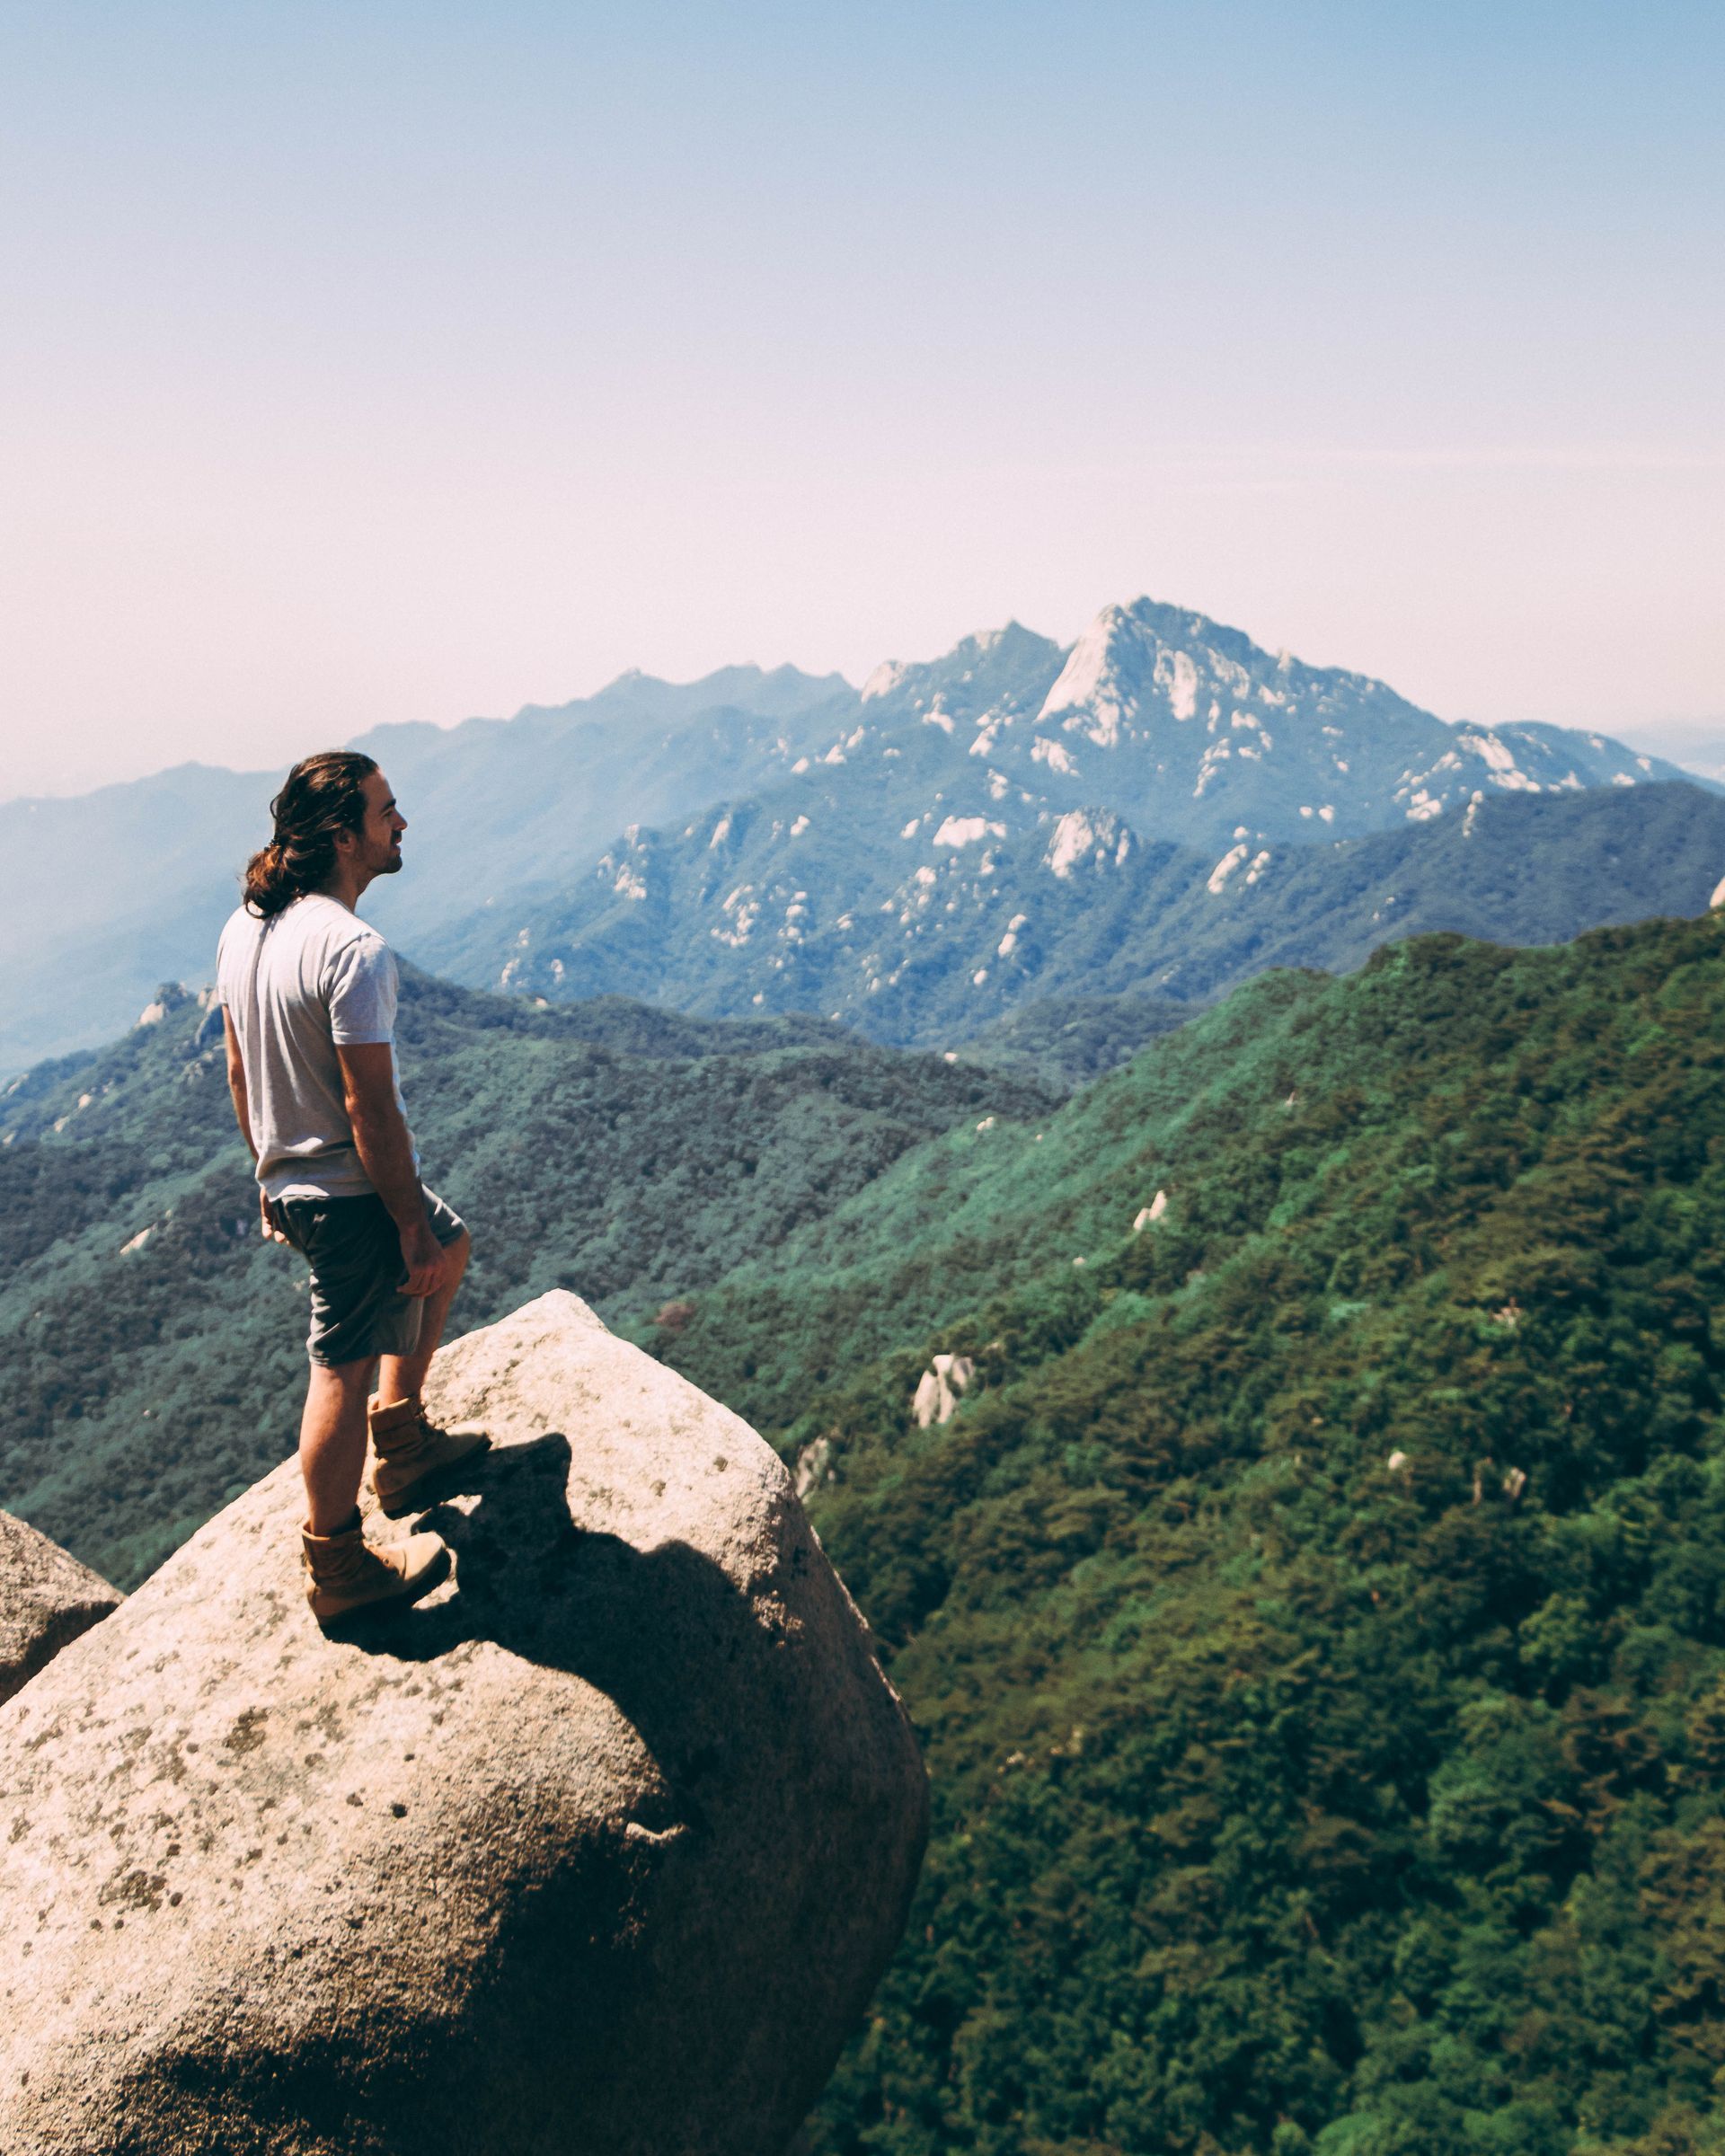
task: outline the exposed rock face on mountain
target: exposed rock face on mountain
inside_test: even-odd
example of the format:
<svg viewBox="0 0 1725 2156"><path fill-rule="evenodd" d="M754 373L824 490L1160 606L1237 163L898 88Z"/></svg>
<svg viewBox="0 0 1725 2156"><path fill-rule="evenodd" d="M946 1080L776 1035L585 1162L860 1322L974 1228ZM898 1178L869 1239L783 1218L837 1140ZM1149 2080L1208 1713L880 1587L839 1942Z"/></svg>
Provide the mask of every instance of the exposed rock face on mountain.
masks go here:
<svg viewBox="0 0 1725 2156"><path fill-rule="evenodd" d="M1197 613L1146 599L1105 608L1061 660L1039 701L1024 694L1032 682L1021 677L1016 694L963 714L972 736L962 746L1016 786L1035 788L1057 775L1085 802L1122 813L1145 835L1211 846L1233 835L1270 841L1358 835L1431 818L1482 793L1563 791L1680 774L1602 736L1537 724L1487 728L1446 723L1369 676L1265 651L1244 634ZM949 686L920 667L880 673L873 682L884 711L908 702L926 723L957 712Z"/></svg>
<svg viewBox="0 0 1725 2156"><path fill-rule="evenodd" d="M449 954L459 969L502 958L492 980L554 1001L618 991L718 1016L803 1010L842 1020L886 1042L941 1047L962 1042L1032 998L1111 994L1207 998L1274 964L1350 969L1386 940L1439 928L1516 944L1563 941L1592 926L1704 911L1725 867L1725 798L1694 786L1659 784L1478 796L1459 811L1347 840L1262 844L1241 835L1206 853L1146 837L1111 810L1075 808L1053 817L1010 788L940 794L919 814L896 793L907 759L807 778L807 788L708 814L679 833L633 833L562 899L530 913L510 934Z"/></svg>
<svg viewBox="0 0 1725 2156"><path fill-rule="evenodd" d="M944 745L940 801L945 815L978 814L1017 829L1028 807L1044 822L1076 808L1124 817L1142 838L1215 849L1241 837L1270 844L1357 835L1420 823L1495 793L1568 792L1683 777L1678 768L1598 734L1540 725L1449 724L1369 676L1268 651L1241 632L1192 611L1143 599L1104 608L1075 644L1065 649L1018 626L966 641L939 660L880 667L862 688L859 720L827 753L826 762L920 761L913 743L924 737ZM916 783L907 766L893 791L909 800Z"/></svg>
<svg viewBox="0 0 1725 2156"><path fill-rule="evenodd" d="M115 1608L122 1598L105 1580L25 1523L0 1510L0 1703L10 1698L58 1651Z"/></svg>
<svg viewBox="0 0 1725 2156"><path fill-rule="evenodd" d="M925 1832L925 1782L915 1738L774 1456L736 1417L609 1333L572 1295L552 1294L443 1352L431 1396L444 1419L481 1418L497 1443L432 1516L456 1550L455 1577L417 1609L376 1619L363 1639L328 1641L308 1620L296 1573L296 1472L290 1462L210 1523L97 1631L76 1643L0 1712L0 1787L14 1830L0 1850L0 2144L12 2156L127 2152L473 2156L770 2156L786 2144L897 1942Z"/></svg>

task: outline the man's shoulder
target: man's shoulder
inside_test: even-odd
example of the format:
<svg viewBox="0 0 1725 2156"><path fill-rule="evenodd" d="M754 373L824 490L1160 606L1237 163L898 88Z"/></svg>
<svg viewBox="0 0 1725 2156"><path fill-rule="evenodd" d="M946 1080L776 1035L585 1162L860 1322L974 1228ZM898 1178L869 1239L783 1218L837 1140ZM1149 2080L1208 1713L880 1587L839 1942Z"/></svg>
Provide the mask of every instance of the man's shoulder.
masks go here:
<svg viewBox="0 0 1725 2156"><path fill-rule="evenodd" d="M278 974L282 958L291 965L309 962L318 976L328 983L332 972L394 975L394 957L382 933L334 899L309 893L266 919L242 904L227 919L218 939L217 956L217 985L237 968L248 966L259 948Z"/></svg>
<svg viewBox="0 0 1725 2156"><path fill-rule="evenodd" d="M217 968L235 950L255 942L265 923L243 903L228 916L220 932L217 945Z"/></svg>
<svg viewBox="0 0 1725 2156"><path fill-rule="evenodd" d="M388 943L378 930L334 899L312 892L295 901L278 919L296 939L317 946L329 959L352 950L364 955L388 950Z"/></svg>

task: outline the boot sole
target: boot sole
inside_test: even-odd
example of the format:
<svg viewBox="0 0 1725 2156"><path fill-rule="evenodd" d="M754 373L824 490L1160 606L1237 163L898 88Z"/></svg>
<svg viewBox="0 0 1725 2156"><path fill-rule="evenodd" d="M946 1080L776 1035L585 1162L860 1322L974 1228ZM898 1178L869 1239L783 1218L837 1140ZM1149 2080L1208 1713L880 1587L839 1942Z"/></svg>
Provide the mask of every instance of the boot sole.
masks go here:
<svg viewBox="0 0 1725 2156"><path fill-rule="evenodd" d="M331 1616L319 1616L313 1611L314 1619L327 1637L339 1638L349 1628L365 1629L369 1622L386 1613L411 1606L448 1578L452 1567L451 1552L447 1548L420 1577L397 1593L385 1595Z"/></svg>
<svg viewBox="0 0 1725 2156"><path fill-rule="evenodd" d="M380 1510L392 1520L428 1508L451 1489L455 1479L491 1448L491 1441L488 1436L465 1453L425 1472L422 1476L386 1496L375 1490Z"/></svg>

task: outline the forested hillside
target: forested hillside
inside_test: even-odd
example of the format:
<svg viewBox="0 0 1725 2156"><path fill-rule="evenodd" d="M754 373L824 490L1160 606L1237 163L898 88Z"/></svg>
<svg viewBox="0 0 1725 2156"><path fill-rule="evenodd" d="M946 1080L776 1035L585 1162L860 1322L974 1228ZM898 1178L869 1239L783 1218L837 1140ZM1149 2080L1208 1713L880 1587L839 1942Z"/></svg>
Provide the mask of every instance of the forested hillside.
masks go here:
<svg viewBox="0 0 1725 2156"><path fill-rule="evenodd" d="M181 994L106 1052L37 1070L0 1097L0 1501L124 1586L135 1583L222 1503L292 1450L304 1379L305 1267L294 1255L261 1241L251 1169L234 1133L223 1072L219 1015ZM401 1065L429 1179L473 1221L476 1251L456 1322L474 1327L553 1286L571 1286L608 1315L641 1311L710 1280L854 1192L908 1147L959 1120L1053 1102L1033 1082L877 1048L814 1020L713 1025L619 1003L553 1013L408 974L402 1003Z"/></svg>
<svg viewBox="0 0 1725 2156"><path fill-rule="evenodd" d="M877 1630L929 1749L937 1827L901 1958L823 2105L820 2152L1375 2156L1713 2152L1725 2057L1725 988L1717 923L1599 932L1566 950L1511 953L1440 938L1387 949L1350 980L1269 977L1143 1055L1052 1118L935 1140L763 1265L711 1292L666 1351L804 1458L823 1537ZM974 1355L980 1382L945 1427L915 1427L910 1394L934 1348ZM1136 1235L1130 1224L1160 1189L1164 1211Z"/></svg>

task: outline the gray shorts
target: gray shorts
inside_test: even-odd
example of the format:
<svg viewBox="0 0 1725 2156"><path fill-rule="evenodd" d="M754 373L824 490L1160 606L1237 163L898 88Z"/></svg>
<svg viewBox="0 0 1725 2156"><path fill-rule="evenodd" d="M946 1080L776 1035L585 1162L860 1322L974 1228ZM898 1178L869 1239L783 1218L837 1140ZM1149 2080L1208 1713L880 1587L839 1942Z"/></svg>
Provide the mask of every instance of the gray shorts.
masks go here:
<svg viewBox="0 0 1725 2156"><path fill-rule="evenodd" d="M374 1357L411 1354L418 1341L424 1300L400 1292L406 1276L396 1224L376 1194L341 1197L308 1197L270 1201L270 1218L309 1263L312 1321L306 1343L309 1358L319 1365L336 1365ZM464 1224L446 1202L427 1188L423 1193L429 1226L439 1245L447 1246L464 1233Z"/></svg>

